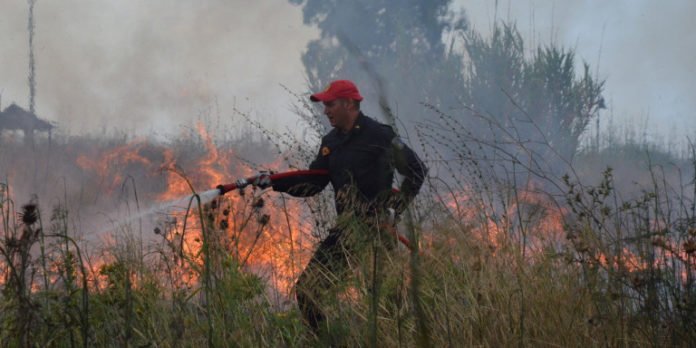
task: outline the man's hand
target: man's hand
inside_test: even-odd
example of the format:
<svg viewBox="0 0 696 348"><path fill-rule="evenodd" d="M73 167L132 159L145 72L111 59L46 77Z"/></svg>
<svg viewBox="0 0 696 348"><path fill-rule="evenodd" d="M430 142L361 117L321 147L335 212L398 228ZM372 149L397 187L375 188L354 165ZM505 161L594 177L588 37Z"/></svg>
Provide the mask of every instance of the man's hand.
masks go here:
<svg viewBox="0 0 696 348"><path fill-rule="evenodd" d="M253 185L261 189L265 189L272 186L271 174L273 173L269 172L260 172L256 177L252 184Z"/></svg>
<svg viewBox="0 0 696 348"><path fill-rule="evenodd" d="M394 209L392 208L390 208L388 209L389 215L387 223L391 225L392 226L397 226L401 219L400 212L398 212Z"/></svg>
<svg viewBox="0 0 696 348"><path fill-rule="evenodd" d="M392 214L398 222L399 217L406 209L409 203L408 198L401 192L393 192L389 200L388 208L394 212Z"/></svg>

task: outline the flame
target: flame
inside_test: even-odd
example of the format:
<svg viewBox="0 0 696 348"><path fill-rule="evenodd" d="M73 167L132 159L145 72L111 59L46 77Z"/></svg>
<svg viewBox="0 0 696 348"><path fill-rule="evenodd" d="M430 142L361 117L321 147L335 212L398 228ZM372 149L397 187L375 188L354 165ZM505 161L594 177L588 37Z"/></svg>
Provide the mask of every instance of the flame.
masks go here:
<svg viewBox="0 0 696 348"><path fill-rule="evenodd" d="M240 176L251 175L252 171L250 168L236 165L232 163L231 159L235 158L235 153L231 150L224 151L216 147L213 143L212 139L203 125L200 122L197 126L198 134L204 142L205 152L204 156L195 163L189 166L196 171L190 173L186 173L195 187L199 187L210 188ZM191 194L191 190L183 176L178 173L176 169L177 162L172 151L167 149L164 154L165 159L161 168L169 171L167 178L167 189L157 197L157 201L164 201L171 200L184 195Z"/></svg>
<svg viewBox="0 0 696 348"><path fill-rule="evenodd" d="M689 269L696 267L696 259L687 252L688 241L677 242L673 237L658 237L653 239L651 249L647 251L656 254L651 265L644 256L624 245L619 252L601 251L597 246L589 247L585 241L579 241L577 236L568 236L568 241L563 240L566 235L565 220L569 213L567 208L556 205L552 199L540 192L533 184L529 188L518 189L514 197L500 213L492 214L491 206L471 197L476 197L476 193L465 190L458 192L451 192L449 199L442 201L454 220L466 222L466 227L481 244L487 246L494 257L499 248L512 242L519 242L523 237L519 235L524 231L524 246L528 252L527 260L533 263L534 257L542 254L545 247L552 247L560 251L569 243L576 252L588 255L590 260L606 268L618 269L633 274L652 269L673 269L680 278L683 284L687 284ZM665 222L653 220L648 223L652 231L664 231L668 229ZM438 245L457 245L457 240L437 240ZM425 246L435 244L434 239L439 237L427 236ZM674 260L680 260L684 267L674 269ZM458 262L460 258L455 252L450 257L454 263ZM585 243L581 248L575 243ZM529 217L536 214L535 219Z"/></svg>
<svg viewBox="0 0 696 348"><path fill-rule="evenodd" d="M541 250L546 244L560 244L564 235L563 221L568 209L554 205L552 200L543 194L532 184L526 188L518 188L512 199L497 213L493 213L491 207L479 199L473 199L477 194L465 190L451 193L449 199L443 201L444 205L455 219L466 223L474 237L487 244L494 252L504 244L510 242L512 238L522 239L522 236L513 236L513 231L524 231L525 248L536 250Z"/></svg>
<svg viewBox="0 0 696 348"><path fill-rule="evenodd" d="M305 208L296 200L286 200L280 195L247 190L246 197L233 192L223 198L215 209L206 208L202 218L196 210L170 212L157 238L161 247L170 249L172 258L161 262L170 262L166 278L174 288L191 287L199 284L204 255L202 251L204 240L217 247L237 262L237 266L261 275L279 292L288 294L310 256L315 241L307 235L314 227ZM94 149L75 157L75 163L85 172L96 174L103 195L110 198L129 176L137 177L138 185L148 187L147 200L154 204L172 201L192 194L192 189L203 191L238 178L250 177L255 171L238 159L234 150L218 146L201 123L196 128L201 146L195 149L156 144L140 139L108 149ZM474 189L454 192L443 203L454 219L463 223L474 238L489 248L494 257L503 246L523 240L530 261L548 245L560 246L564 241L564 220L569 213L532 185L518 190L494 215L491 208ZM668 267L671 259L678 258L693 267L696 260L678 241L666 239L652 245L658 256L652 265L647 263L644 257L626 247L622 248L619 255L594 251L593 256L600 265L636 272L653 267ZM88 282L96 288L103 289L107 283L106 277L98 271L115 260L108 255L100 255L89 261ZM422 246L427 250L443 243L454 250L461 241L455 240L436 240L436 234L425 234ZM283 163L279 160L263 165L264 169L281 169ZM263 208L256 209L249 206L259 198L264 198L267 203ZM461 253L453 252L447 253L455 263L463 262ZM104 242L105 248L116 248L116 241L108 240ZM664 224L655 222L650 227L656 230L665 229ZM686 282L687 270L682 270L682 279ZM7 274L7 267L0 268L0 274ZM518 232L522 230L526 231L524 240ZM57 265L50 270L54 274L58 273ZM138 278L132 278L132 284L138 285ZM214 265L224 272L225 265ZM250 217L248 225L240 222Z"/></svg>
<svg viewBox="0 0 696 348"><path fill-rule="evenodd" d="M202 220L209 238L208 243L218 243L230 257L236 258L240 265L265 277L274 288L284 293L289 293L302 267L301 261L308 259L307 254L313 243L307 236L313 225L297 218L306 215L299 201L290 200L284 201L280 195L264 195L269 202L262 210L254 211L249 209L250 198L231 193L218 203L216 211L206 210L203 219L198 215L197 208L190 211L177 211L169 213L168 220L172 223L161 233L170 249L178 249L177 268L171 276L177 280L176 286L194 286L199 280L196 275L203 264L203 245ZM96 173L105 184L106 194L111 194L130 172L144 173L146 178L165 177L162 190L152 195L153 201L163 203L191 195L193 189L206 190L235 179L252 176L253 170L237 159L233 149L223 149L215 145L212 138L200 122L196 128L203 146L203 153L199 156L177 153L175 149L152 145L143 140L138 140L92 156L82 155L77 158L77 164L84 170ZM227 221L228 229L219 228L223 220L240 220L251 215L268 216L264 223L254 222L243 226ZM277 169L282 166L279 158L275 162L264 165L264 169ZM223 204L230 212L228 217L221 214ZM102 263L96 263L92 267L101 267ZM196 207L196 202L192 202L192 208Z"/></svg>
<svg viewBox="0 0 696 348"><path fill-rule="evenodd" d="M146 169L145 176L153 176L152 165L153 167L153 158L157 153L161 153L166 157L166 152L154 145L143 139L137 139L132 142L121 145L113 149L105 151L101 151L95 154L85 154L79 155L76 159L76 163L82 170L96 173L100 180L105 185L102 189L103 193L110 194L125 181L126 175L130 175L134 172Z"/></svg>

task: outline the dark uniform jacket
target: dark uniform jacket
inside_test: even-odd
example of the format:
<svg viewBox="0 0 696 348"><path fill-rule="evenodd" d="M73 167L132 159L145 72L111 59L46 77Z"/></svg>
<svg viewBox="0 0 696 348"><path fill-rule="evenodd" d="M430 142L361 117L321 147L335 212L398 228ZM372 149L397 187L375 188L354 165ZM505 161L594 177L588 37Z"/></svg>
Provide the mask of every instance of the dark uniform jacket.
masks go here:
<svg viewBox="0 0 696 348"><path fill-rule="evenodd" d="M301 197L311 196L320 192L330 181L335 193L336 208L338 215L350 209L357 214L366 213L371 215L392 206L399 214L418 192L427 173L427 168L414 152L399 139L391 127L380 123L360 113L351 132L344 133L335 128L323 138L319 152L315 160L310 164L310 169L328 169L329 176L302 176L286 178L273 183L274 190ZM395 169L405 177L400 189L400 193L395 196L391 190Z"/></svg>

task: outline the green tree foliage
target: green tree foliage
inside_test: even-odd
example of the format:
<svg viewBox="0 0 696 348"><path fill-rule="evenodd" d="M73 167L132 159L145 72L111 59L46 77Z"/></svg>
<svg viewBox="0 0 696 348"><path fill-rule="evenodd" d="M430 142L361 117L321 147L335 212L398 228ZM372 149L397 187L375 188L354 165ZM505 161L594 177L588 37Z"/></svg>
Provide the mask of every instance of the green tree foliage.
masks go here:
<svg viewBox="0 0 696 348"><path fill-rule="evenodd" d="M310 0L290 0L291 3L302 5L305 24L318 26L321 37L310 42L302 58L311 90L322 90L331 80L343 78L355 80L366 97L366 111L380 110L375 105L380 97L388 102L400 118L410 120L420 119L424 109L418 105L422 102L441 103L455 100L457 90L462 83L461 74L461 57L451 52L442 40L443 33L462 31L468 26L463 18L457 19L448 11L450 0L402 0L353 1L349 2Z"/></svg>
<svg viewBox="0 0 696 348"><path fill-rule="evenodd" d="M602 92L605 81L599 81L591 75L588 63L583 64L583 70L579 77L576 72L575 53L572 49L564 49L554 45L539 47L531 57L526 57L523 40L517 29L510 25L495 26L492 37L485 39L475 32L469 31L465 38L465 48L470 60L466 63L467 77L464 91L466 105L485 115L487 119L495 119L498 130L492 133L498 137L502 133L519 135L517 141L535 143L554 151L562 159L571 159L577 150L580 137L592 120L604 106ZM549 151L539 149L541 154Z"/></svg>

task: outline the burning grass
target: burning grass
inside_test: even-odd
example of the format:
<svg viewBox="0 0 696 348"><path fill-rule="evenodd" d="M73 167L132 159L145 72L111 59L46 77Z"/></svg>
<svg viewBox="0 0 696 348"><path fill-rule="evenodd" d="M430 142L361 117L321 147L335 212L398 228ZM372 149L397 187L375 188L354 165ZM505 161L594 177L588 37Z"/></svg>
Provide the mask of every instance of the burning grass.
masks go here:
<svg viewBox="0 0 696 348"><path fill-rule="evenodd" d="M294 301L292 285L308 260L317 239L331 222L329 196L303 201L252 189L211 200L192 195L261 168L246 161L239 145L216 142L200 127L192 137L174 142L65 139L49 147L38 147L33 161L3 151L3 166L12 172L0 188L2 231L0 342L5 346L124 346L303 346L327 343L325 339L365 346L370 332L376 332L380 345L409 347L419 342L416 333L422 331L432 346L483 346L688 345L693 342L696 307L696 218L691 180L673 188L654 171L653 186L627 199L617 190L613 171L606 171L596 186L580 182L578 177L565 177L552 189L542 180L519 181L516 175L500 175L468 160L437 168L413 212L421 252L415 255L402 248L384 257L377 268L383 278L379 298L372 300L374 250L368 247L353 269L353 275L325 305L333 337L313 338L301 323ZM265 169L280 169L279 156L300 162L316 150L309 145L305 154L301 149L267 158ZM40 192L45 199L16 208L15 202L26 192ZM43 170L63 174L62 186L45 179ZM148 209L151 205L168 206L179 200L184 209ZM411 274L413 257L419 258L420 275ZM437 151L427 149L430 163L437 163ZM413 298L411 283L419 281L419 296ZM448 174L455 180L438 180ZM51 212L47 202L57 202ZM414 298L422 309L415 311Z"/></svg>

